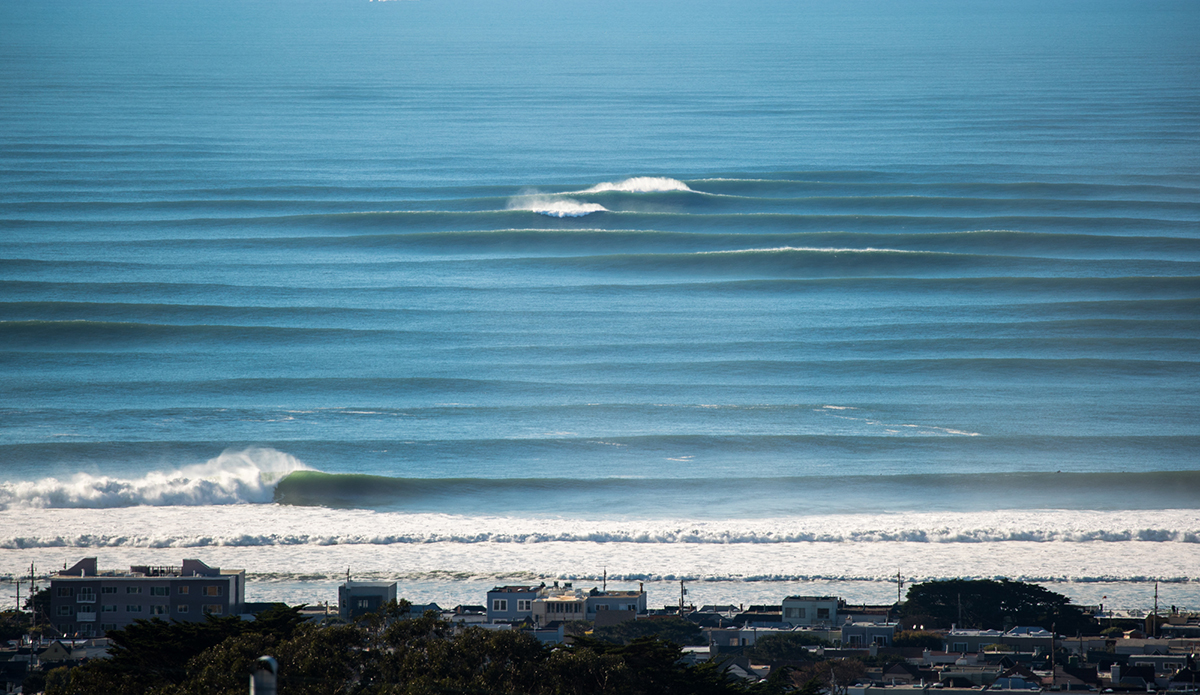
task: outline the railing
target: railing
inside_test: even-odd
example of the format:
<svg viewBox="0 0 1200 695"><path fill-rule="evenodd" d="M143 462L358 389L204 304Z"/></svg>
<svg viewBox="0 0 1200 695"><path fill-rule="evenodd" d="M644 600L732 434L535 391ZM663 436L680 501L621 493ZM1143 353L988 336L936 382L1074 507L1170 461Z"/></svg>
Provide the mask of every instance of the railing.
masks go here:
<svg viewBox="0 0 1200 695"><path fill-rule="evenodd" d="M77 594L76 599L76 603L95 603L97 599L95 593L82 593Z"/></svg>
<svg viewBox="0 0 1200 695"><path fill-rule="evenodd" d="M79 622L95 622L97 619L97 613L93 612L78 612L76 615L76 620Z"/></svg>

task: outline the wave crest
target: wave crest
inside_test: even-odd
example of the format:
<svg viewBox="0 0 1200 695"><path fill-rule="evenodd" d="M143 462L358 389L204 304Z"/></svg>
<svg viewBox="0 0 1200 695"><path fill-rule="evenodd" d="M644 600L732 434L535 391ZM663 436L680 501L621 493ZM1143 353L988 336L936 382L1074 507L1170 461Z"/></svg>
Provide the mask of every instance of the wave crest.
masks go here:
<svg viewBox="0 0 1200 695"><path fill-rule="evenodd" d="M679 191L690 192L694 191L685 183L675 179L663 177L633 177L617 182L602 182L579 193L623 192L642 193Z"/></svg>
<svg viewBox="0 0 1200 695"><path fill-rule="evenodd" d="M573 199L547 195L534 194L515 197L508 202L507 209L529 211L548 216L561 218L568 217L582 217L595 212L607 212L606 208L598 204L581 202Z"/></svg>
<svg viewBox="0 0 1200 695"><path fill-rule="evenodd" d="M0 509L15 507L50 508L105 508L139 506L187 506L245 504L263 504L272 502L276 483L290 473L312 469L290 455L266 447L238 451L228 450L202 464L166 471L154 471L134 480L81 473L64 480L46 478L36 481L0 483Z"/></svg>

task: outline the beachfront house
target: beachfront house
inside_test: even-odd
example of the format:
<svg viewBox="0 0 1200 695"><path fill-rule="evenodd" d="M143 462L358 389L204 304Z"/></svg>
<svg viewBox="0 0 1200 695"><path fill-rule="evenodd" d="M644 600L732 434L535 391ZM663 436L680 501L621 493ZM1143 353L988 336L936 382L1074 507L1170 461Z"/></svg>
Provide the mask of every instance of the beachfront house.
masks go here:
<svg viewBox="0 0 1200 695"><path fill-rule="evenodd" d="M516 623L532 618L533 609L532 602L545 594L547 589L544 583L537 585L516 585L495 587L487 593L486 610L486 622L491 623Z"/></svg>

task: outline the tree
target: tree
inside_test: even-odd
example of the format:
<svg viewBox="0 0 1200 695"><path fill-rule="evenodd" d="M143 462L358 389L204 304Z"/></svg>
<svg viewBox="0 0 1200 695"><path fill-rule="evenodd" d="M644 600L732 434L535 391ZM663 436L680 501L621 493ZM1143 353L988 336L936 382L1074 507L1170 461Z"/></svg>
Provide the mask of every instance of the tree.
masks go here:
<svg viewBox="0 0 1200 695"><path fill-rule="evenodd" d="M817 658L805 647L812 646L831 646L824 640L812 635L798 632L767 635L758 639L753 647L748 651L747 656L758 662L775 664L780 662L811 661Z"/></svg>
<svg viewBox="0 0 1200 695"><path fill-rule="evenodd" d="M653 637L682 646L702 644L707 644L702 631L696 624L676 617L636 620L627 620L617 624L593 629L592 635L595 639L615 644L628 644L639 638Z"/></svg>
<svg viewBox="0 0 1200 695"><path fill-rule="evenodd" d="M1003 630L1020 625L1043 627L1048 630L1055 624L1057 631L1072 634L1078 631L1091 631L1094 622L1078 607L1070 604L1070 599L1035 584L1002 580L948 580L922 583L911 586L901 610L903 616L925 616L939 627L950 627L952 623L962 627Z"/></svg>
<svg viewBox="0 0 1200 695"><path fill-rule="evenodd" d="M16 611L5 611L0 613L0 643L16 639L29 633L30 628L30 619L28 614Z"/></svg>
<svg viewBox="0 0 1200 695"><path fill-rule="evenodd" d="M189 664L191 660L231 638L252 632L278 641L289 638L305 620L299 613L300 607L288 608L282 605L261 613L254 621L242 621L236 616L217 617L209 616L202 622L164 621L160 619L138 620L121 630L109 631L107 635L112 641L108 659L94 660L72 671L67 682L54 690L65 694L105 692L119 692L133 695L182 683L189 677Z"/></svg>
<svg viewBox="0 0 1200 695"><path fill-rule="evenodd" d="M899 648L920 648L934 650L940 650L944 645L944 641L941 635L932 632L916 630L905 630L897 633L893 639L892 646Z"/></svg>

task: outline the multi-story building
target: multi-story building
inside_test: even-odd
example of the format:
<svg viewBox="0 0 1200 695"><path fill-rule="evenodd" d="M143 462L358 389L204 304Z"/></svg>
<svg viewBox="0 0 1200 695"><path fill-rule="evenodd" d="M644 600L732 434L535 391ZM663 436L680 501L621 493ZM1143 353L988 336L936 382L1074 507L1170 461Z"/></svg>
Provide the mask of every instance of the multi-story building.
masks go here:
<svg viewBox="0 0 1200 695"><path fill-rule="evenodd" d="M339 587L339 616L347 620L355 618L365 614L375 612L388 603L396 601L397 595L397 583L353 581L348 579L344 584Z"/></svg>
<svg viewBox="0 0 1200 695"><path fill-rule="evenodd" d="M838 613L841 603L839 597L829 596L793 596L785 598L782 602L782 621L797 626L832 626L838 624Z"/></svg>
<svg viewBox="0 0 1200 695"><path fill-rule="evenodd" d="M523 621L532 617L532 602L546 594L546 587L543 583L537 586L506 586L496 587L487 593L486 614L487 623L514 623Z"/></svg>
<svg viewBox="0 0 1200 695"><path fill-rule="evenodd" d="M603 616L613 620L604 622L618 622L623 619L629 619L647 613L646 595L644 591L603 591L593 588L586 597L586 619L594 621L598 619L598 613L620 613L623 617Z"/></svg>
<svg viewBox="0 0 1200 695"><path fill-rule="evenodd" d="M86 558L51 577L51 623L64 635L94 636L125 627L137 619L156 618L199 622L209 615L241 614L244 603L245 570L221 570L194 559L184 559L182 566L132 566L128 572L114 570L98 571L96 558Z"/></svg>
<svg viewBox="0 0 1200 695"><path fill-rule="evenodd" d="M587 596L580 590L572 589L570 583L561 588L548 589L545 594L533 600L531 604L533 622L537 626L545 626L557 621L577 621L586 619Z"/></svg>
<svg viewBox="0 0 1200 695"><path fill-rule="evenodd" d="M897 624L893 623L854 622L843 624L841 630L843 647L856 647L860 648L873 646L890 647L893 641Z"/></svg>

